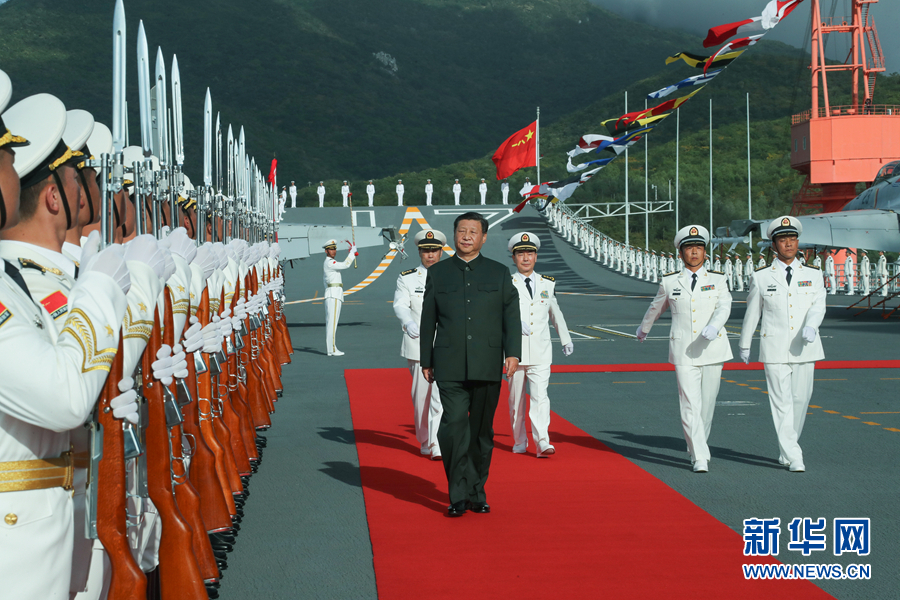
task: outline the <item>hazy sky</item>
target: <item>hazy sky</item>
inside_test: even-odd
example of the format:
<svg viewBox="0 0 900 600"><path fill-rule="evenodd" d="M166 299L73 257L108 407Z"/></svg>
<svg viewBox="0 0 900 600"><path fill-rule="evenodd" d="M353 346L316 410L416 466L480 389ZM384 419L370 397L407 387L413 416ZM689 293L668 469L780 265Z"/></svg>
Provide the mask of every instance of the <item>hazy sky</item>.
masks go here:
<svg viewBox="0 0 900 600"><path fill-rule="evenodd" d="M589 0L593 3L633 19L642 21L656 26L682 28L704 37L709 27L758 16L769 0ZM900 71L900 32L897 27L900 17L900 0L882 0L870 8L870 16L874 19L885 57L887 73ZM793 45L809 47L809 28L812 0L806 0L765 37ZM849 34L830 34L831 40L828 44L828 57L843 61L849 50ZM835 6L834 17L850 16L850 0L821 0L820 9L823 19L831 15L831 6Z"/></svg>

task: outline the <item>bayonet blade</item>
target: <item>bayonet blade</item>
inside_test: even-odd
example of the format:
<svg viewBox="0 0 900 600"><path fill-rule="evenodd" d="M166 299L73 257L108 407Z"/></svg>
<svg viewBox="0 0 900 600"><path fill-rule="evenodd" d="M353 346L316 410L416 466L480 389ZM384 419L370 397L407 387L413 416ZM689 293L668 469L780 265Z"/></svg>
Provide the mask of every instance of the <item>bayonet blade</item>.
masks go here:
<svg viewBox="0 0 900 600"><path fill-rule="evenodd" d="M204 104L204 116L203 173L204 185L209 188L212 184L212 117L211 112L212 110L210 90L207 88Z"/></svg>
<svg viewBox="0 0 900 600"><path fill-rule="evenodd" d="M121 153L125 146L125 118L126 56L126 26L124 5L122 0L117 0L114 12L113 37L113 107L112 132L114 153Z"/></svg>
<svg viewBox="0 0 900 600"><path fill-rule="evenodd" d="M172 99L173 105L172 109L173 119L174 149L174 155L175 164L181 167L184 163L183 130L183 122L180 73L178 65L177 56L173 55L171 79L172 77Z"/></svg>
<svg viewBox="0 0 900 600"><path fill-rule="evenodd" d="M227 154L226 158L227 162L226 185L228 196L232 196L234 191L234 140L232 126L229 124L227 135L227 144L226 146Z"/></svg>
<svg viewBox="0 0 900 600"><path fill-rule="evenodd" d="M152 127L150 81L150 74L149 55L145 31L142 20L139 24L137 54L138 68L139 105L142 149L144 157L149 157L152 153Z"/></svg>
<svg viewBox="0 0 900 600"><path fill-rule="evenodd" d="M165 65L161 48L159 46L156 61L156 76L155 81L156 103L158 155L161 167L165 167L169 165L169 157L167 153L168 141L167 106Z"/></svg>
<svg viewBox="0 0 900 600"><path fill-rule="evenodd" d="M216 188L219 193L222 193L223 183L223 177L222 146L222 135L220 119L220 113L217 112L215 131L216 157Z"/></svg>

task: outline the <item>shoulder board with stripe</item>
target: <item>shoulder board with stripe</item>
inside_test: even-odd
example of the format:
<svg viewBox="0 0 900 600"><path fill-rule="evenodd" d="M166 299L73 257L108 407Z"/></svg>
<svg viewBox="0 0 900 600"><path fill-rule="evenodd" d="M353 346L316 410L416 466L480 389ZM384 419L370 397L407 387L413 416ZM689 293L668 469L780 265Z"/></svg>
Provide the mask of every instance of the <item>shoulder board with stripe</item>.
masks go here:
<svg viewBox="0 0 900 600"><path fill-rule="evenodd" d="M25 258L19 258L18 260L22 268L28 268L38 270L44 273L51 273L55 275L61 276L63 275L62 271L56 268L46 267L43 266L33 260Z"/></svg>
<svg viewBox="0 0 900 600"><path fill-rule="evenodd" d="M402 276L408 275L413 273L417 272L417 268L413 268L402 272L401 275Z"/></svg>
<svg viewBox="0 0 900 600"><path fill-rule="evenodd" d="M757 271L763 270L769 268L770 265L764 265L766 266L758 267L754 270Z"/></svg>
<svg viewBox="0 0 900 600"><path fill-rule="evenodd" d="M711 271L707 271L710 273L722 275L724 275L725 274L721 271L709 270Z"/></svg>
<svg viewBox="0 0 900 600"><path fill-rule="evenodd" d="M807 264L802 266L805 268L808 268L816 270L821 270L820 267L811 264Z"/></svg>
<svg viewBox="0 0 900 600"><path fill-rule="evenodd" d="M544 279L555 282L555 278L551 276L543 275L541 275L542 279Z"/></svg>
<svg viewBox="0 0 900 600"><path fill-rule="evenodd" d="M676 275L680 272L678 271L673 271L663 275L663 277L668 277L674 275Z"/></svg>

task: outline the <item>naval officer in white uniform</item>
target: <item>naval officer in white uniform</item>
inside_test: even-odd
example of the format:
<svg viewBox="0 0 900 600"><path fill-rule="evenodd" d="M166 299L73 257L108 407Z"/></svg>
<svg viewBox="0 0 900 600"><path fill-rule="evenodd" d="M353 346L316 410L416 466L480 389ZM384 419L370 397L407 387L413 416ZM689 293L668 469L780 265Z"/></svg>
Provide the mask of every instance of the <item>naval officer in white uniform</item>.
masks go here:
<svg viewBox="0 0 900 600"><path fill-rule="evenodd" d="M480 201L481 205L486 205L487 185L484 178L482 178L479 187Z"/></svg>
<svg viewBox="0 0 900 600"><path fill-rule="evenodd" d="M368 197L368 206L371 207L374 205L375 186L374 185L373 180L369 180L366 188L366 192Z"/></svg>
<svg viewBox="0 0 900 600"><path fill-rule="evenodd" d="M442 460L437 434L443 410L440 400L438 386L428 382L424 377L420 368L419 332L427 269L441 259L446 241L445 235L439 231L430 229L420 231L414 239L422 263L416 268L404 271L398 277L393 303L394 313L400 321L404 333L401 348L401 355L407 359L412 378L411 396L413 401L416 438L420 445L420 452L434 460Z"/></svg>
<svg viewBox="0 0 900 600"><path fill-rule="evenodd" d="M289 194L291 198L291 208L296 208L297 187L294 181L291 181L291 185L289 188Z"/></svg>
<svg viewBox="0 0 900 600"><path fill-rule="evenodd" d="M456 179L452 189L454 195L454 199L455 205L460 205L461 186L458 179Z"/></svg>
<svg viewBox="0 0 900 600"><path fill-rule="evenodd" d="M433 185L429 178L425 186L426 200L426 205L430 206L432 205Z"/></svg>
<svg viewBox="0 0 900 600"><path fill-rule="evenodd" d="M799 442L813 388L815 361L825 358L818 330L825 316L826 296L822 272L814 267L802 265L796 258L802 226L798 219L785 215L772 221L767 228L767 237L772 240L772 249L777 254L771 265L757 270L751 279L740 339L741 360L749 362L751 341L760 318L760 361L764 363L769 401L780 450L780 462L794 472L806 471Z"/></svg>
<svg viewBox="0 0 900 600"><path fill-rule="evenodd" d="M709 236L708 230L701 225L690 225L678 231L674 243L684 263L683 271L666 274L636 333L638 339L643 342L654 323L669 306L672 319L669 348L669 362L675 366L683 431L695 473L708 473L710 454L707 442L709 435L724 362L733 357L724 327L730 315L732 299L724 274L706 270L704 264Z"/></svg>
<svg viewBox="0 0 900 600"><path fill-rule="evenodd" d="M324 283L325 287L324 300L326 311L326 350L328 356L341 356L345 354L336 348L336 328L339 321L343 300L343 286L340 271L350 267L357 253L356 245L351 244L347 257L342 261L335 260L337 243L335 239L329 239L324 246L326 257L324 264Z"/></svg>
<svg viewBox="0 0 900 600"><path fill-rule="evenodd" d="M317 193L319 200L319 206L320 208L324 207L324 199L326 192L324 185L324 182L320 181L319 185L317 188Z"/></svg>
<svg viewBox="0 0 900 600"><path fill-rule="evenodd" d="M350 187L345 179L341 188L341 192L343 207L348 207L348 199L350 195Z"/></svg>
<svg viewBox="0 0 900 600"><path fill-rule="evenodd" d="M395 190L397 197L398 206L403 206L403 198L405 191L405 187L402 182L402 180L398 180L398 184L396 186Z"/></svg>
<svg viewBox="0 0 900 600"><path fill-rule="evenodd" d="M526 453L527 441L525 420L526 404L525 383L528 379L531 402L528 411L537 458L544 458L556 452L549 439L550 403L547 392L552 362L552 350L549 324L554 325L563 347L563 354L569 357L574 348L566 323L555 296L555 280L551 277L535 273L534 269L540 244L539 238L532 233L524 232L512 236L508 244L518 271L512 275L513 283L518 292L522 322L522 356L518 368L509 381L509 408L514 440L513 453Z"/></svg>

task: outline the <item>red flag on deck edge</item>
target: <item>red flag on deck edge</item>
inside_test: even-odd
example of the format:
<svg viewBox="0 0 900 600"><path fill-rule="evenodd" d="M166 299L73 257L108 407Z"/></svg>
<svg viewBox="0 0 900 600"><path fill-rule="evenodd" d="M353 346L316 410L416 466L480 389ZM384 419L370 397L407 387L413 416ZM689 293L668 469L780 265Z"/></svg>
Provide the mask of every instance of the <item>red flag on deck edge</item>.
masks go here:
<svg viewBox="0 0 900 600"><path fill-rule="evenodd" d="M521 168L532 167L536 166L536 121L510 136L497 150L492 157L497 169L497 179L502 180Z"/></svg>
<svg viewBox="0 0 900 600"><path fill-rule="evenodd" d="M270 169L270 173L268 177L268 182L273 185L275 182L277 166L277 159L273 158Z"/></svg>

